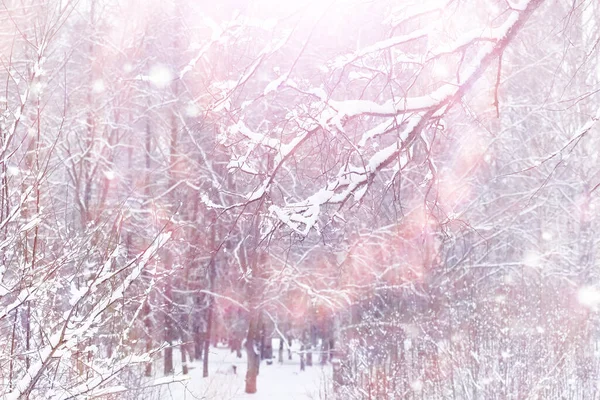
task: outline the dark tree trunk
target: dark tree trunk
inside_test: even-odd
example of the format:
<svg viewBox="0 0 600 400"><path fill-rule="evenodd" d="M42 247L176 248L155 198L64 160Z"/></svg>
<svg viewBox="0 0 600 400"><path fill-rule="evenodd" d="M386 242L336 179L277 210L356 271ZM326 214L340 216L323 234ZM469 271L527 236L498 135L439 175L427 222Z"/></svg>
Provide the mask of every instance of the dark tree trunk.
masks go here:
<svg viewBox="0 0 600 400"><path fill-rule="evenodd" d="M29 354L30 350L31 328L30 323L30 302L27 302L27 305L25 311L25 320L26 342L26 348L25 346L27 357L26 355L25 360L26 368L29 369L30 365L30 358L28 354Z"/></svg>
<svg viewBox="0 0 600 400"><path fill-rule="evenodd" d="M150 178L151 159L150 157L152 148L150 123L149 118L146 119L145 134L145 168L146 166L145 174L144 197L148 199L150 192L149 190ZM144 324L146 331L146 352L150 353L153 348L152 326L150 300L150 293L145 301L143 310L144 318ZM145 369L145 376L148 377L152 376L152 362L147 362ZM146 274L146 268L142 273Z"/></svg>
<svg viewBox="0 0 600 400"><path fill-rule="evenodd" d="M329 340L329 360L332 361L333 361L335 351L334 344L335 343L333 338L332 338L330 339Z"/></svg>
<svg viewBox="0 0 600 400"><path fill-rule="evenodd" d="M240 336L239 331L238 333L237 330L231 335L229 342L231 352L236 352L236 357L241 359L242 355L241 350L242 343L242 339Z"/></svg>
<svg viewBox="0 0 600 400"><path fill-rule="evenodd" d="M209 355L209 351L213 318L214 299L212 295L209 295L208 300L208 304L206 324L206 332L204 340L203 377L208 377L209 373L208 367ZM216 215L213 211L211 218L211 249L212 253L208 268L209 278L208 284L210 290L213 290L215 284L216 272Z"/></svg>
<svg viewBox="0 0 600 400"><path fill-rule="evenodd" d="M245 392L251 394L257 392L257 377L259 373L260 359L255 350L255 342L259 334L261 315L258 308L259 296L262 294L260 288L260 280L264 278L261 270L262 262L261 258L266 255L260 252L259 247L260 243L259 214L257 211L253 221L252 233L254 250L248 264L245 272L251 272L251 277L248 282L247 291L248 301L250 306L248 331L246 339L247 363L247 369L245 385ZM259 204L258 212L261 207Z"/></svg>
<svg viewBox="0 0 600 400"><path fill-rule="evenodd" d="M170 275L166 282L165 299L166 303L165 312L165 339L170 346L165 349L164 369L165 375L174 374L173 355L173 343L176 338L175 319L176 308L173 303L172 288L172 278ZM178 158L178 134L179 130L177 122L177 117L173 111L170 116L171 132L169 152L168 186L172 187L176 184L175 171ZM168 249L166 252L166 266L169 271L173 271L174 255ZM178 84L174 81L173 90L176 99L178 95ZM172 199L172 204L177 204L172 192L168 197ZM176 40L174 44L175 49L179 46ZM185 342L183 335L180 339Z"/></svg>
<svg viewBox="0 0 600 400"><path fill-rule="evenodd" d="M142 312L144 316L144 324L146 332L146 343L145 349L147 353L151 353L153 345L152 340L152 324L150 316L150 310L149 299L146 299L143 308ZM152 377L152 361L146 363L145 370L145 377Z"/></svg>
<svg viewBox="0 0 600 400"><path fill-rule="evenodd" d="M16 329L17 327L18 309L14 311L14 317L11 338L10 358L9 367L9 377L8 381L9 387L9 391L11 391L13 387L14 360L13 356L15 352L16 345L15 336Z"/></svg>
<svg viewBox="0 0 600 400"><path fill-rule="evenodd" d="M213 304L213 300L212 296L209 296L209 305L207 310L206 325L206 331L204 335L204 344L203 342L204 347L203 351L204 355L203 362L203 377L209 377L208 361L209 363L209 354L211 334L212 324Z"/></svg>
<svg viewBox="0 0 600 400"><path fill-rule="evenodd" d="M164 349L164 373L165 375L169 375L174 373L173 360L173 349L170 345Z"/></svg>
<svg viewBox="0 0 600 400"><path fill-rule="evenodd" d="M270 336L266 335L266 329L264 323L262 324L261 337L261 359L269 359L269 360L273 358L273 355L272 340Z"/></svg>
<svg viewBox="0 0 600 400"><path fill-rule="evenodd" d="M186 348L185 344L181 344L180 348L181 352L182 369L182 373L185 375L189 374L188 373L188 369L186 353Z"/></svg>
<svg viewBox="0 0 600 400"><path fill-rule="evenodd" d="M265 330L264 321L261 320L259 332L260 355L260 359L263 360L267 358L267 356L266 351L267 353L266 345Z"/></svg>
<svg viewBox="0 0 600 400"><path fill-rule="evenodd" d="M308 366L312 366L312 332L311 332L307 335L306 331L304 331L303 336L303 349L306 349L306 353L305 358L307 367Z"/></svg>
<svg viewBox="0 0 600 400"><path fill-rule="evenodd" d="M198 279L200 265L197 261L197 250L195 246L190 246L187 256L186 266L186 286L190 289L196 292L192 299L193 307L191 315L187 319L187 325L191 332L190 337L191 341L188 353L190 357L190 361L202 359L202 348L201 311L200 313L203 297L198 290L200 287ZM193 195L191 201L193 205L192 212L191 221L198 222L199 196ZM196 229L191 232L191 237L192 243L198 243L200 234ZM195 280L189 277L194 270Z"/></svg>
<svg viewBox="0 0 600 400"><path fill-rule="evenodd" d="M341 361L336 359L336 360L332 361L333 371L333 386L334 394L339 392L339 388L343 385L343 377L341 365Z"/></svg>
<svg viewBox="0 0 600 400"><path fill-rule="evenodd" d="M173 343L174 337L173 316L172 293L171 279L169 277L166 282L165 293L165 305L164 324L165 334L164 338L168 345L164 351L164 375L170 375L174 373L173 356ZM167 265L171 266L171 256L169 252L167 255Z"/></svg>
<svg viewBox="0 0 600 400"><path fill-rule="evenodd" d="M281 365L283 362L284 342L284 339L280 339L279 349L278 356L278 361Z"/></svg>
<svg viewBox="0 0 600 400"><path fill-rule="evenodd" d="M194 327L194 357L197 361L202 359L203 349L203 336L201 331L200 330L199 324Z"/></svg>
<svg viewBox="0 0 600 400"><path fill-rule="evenodd" d="M245 345L248 359L248 366L245 384L245 392L251 394L257 392L257 381L259 361L259 357L255 350L254 342L258 332L258 315L255 310L250 317L248 331Z"/></svg>
<svg viewBox="0 0 600 400"><path fill-rule="evenodd" d="M321 365L325 365L327 362L329 358L329 341L324 339L322 340L321 349Z"/></svg>

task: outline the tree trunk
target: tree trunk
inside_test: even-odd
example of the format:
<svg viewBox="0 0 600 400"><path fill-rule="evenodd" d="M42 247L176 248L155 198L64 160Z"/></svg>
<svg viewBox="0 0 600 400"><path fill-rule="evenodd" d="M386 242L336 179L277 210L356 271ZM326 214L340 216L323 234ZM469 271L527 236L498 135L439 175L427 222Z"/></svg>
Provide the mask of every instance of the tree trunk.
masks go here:
<svg viewBox="0 0 600 400"><path fill-rule="evenodd" d="M270 336L266 334L266 327L264 321L261 325L260 346L261 344L261 359L272 359L273 355L272 340Z"/></svg>
<svg viewBox="0 0 600 400"><path fill-rule="evenodd" d="M257 392L257 384L258 368L260 360L258 355L255 350L254 342L258 332L258 315L255 310L251 313L245 345L248 359L248 365L245 383L245 392L251 394Z"/></svg>
<svg viewBox="0 0 600 400"><path fill-rule="evenodd" d="M278 361L281 365L283 362L284 342L284 339L280 339L279 350L278 357Z"/></svg>
<svg viewBox="0 0 600 400"><path fill-rule="evenodd" d="M313 365L312 360L312 327L311 327L308 334L308 336L305 330L303 336L303 348L306 349L306 355L305 357L307 366L311 366Z"/></svg>
<svg viewBox="0 0 600 400"><path fill-rule="evenodd" d="M329 341L324 338L322 339L321 348L321 365L325 365L327 363L329 356Z"/></svg>
<svg viewBox="0 0 600 400"><path fill-rule="evenodd" d="M204 348L203 371L203 377L208 377L209 373L208 366L210 342L212 331L214 300L213 295L208 295L208 302L206 326L206 333L204 339ZM211 219L211 251L212 253L208 268L209 281L208 282L209 290L213 290L215 285L216 271L215 267L216 261L216 215L213 211Z"/></svg>
<svg viewBox="0 0 600 400"><path fill-rule="evenodd" d="M329 341L329 358L330 362L333 361L335 351L334 344L335 342L333 338L330 338Z"/></svg>
<svg viewBox="0 0 600 400"><path fill-rule="evenodd" d="M13 387L14 360L13 356L14 356L16 347L15 334L17 326L18 309L14 311L14 317L11 338L10 356L9 369L9 376L8 383L9 391L12 391Z"/></svg>
<svg viewBox="0 0 600 400"><path fill-rule="evenodd" d="M173 358L173 349L170 344L169 347L168 345L164 350L164 375L171 375L174 373Z"/></svg>
<svg viewBox="0 0 600 400"><path fill-rule="evenodd" d="M333 373L332 372L333 380L333 388L334 394L338 393L340 388L343 384L343 377L341 365L341 361L337 359L332 361Z"/></svg>
<svg viewBox="0 0 600 400"><path fill-rule="evenodd" d="M145 134L145 159L144 194L144 198L148 199L150 195L150 176L151 160L150 156L152 147L150 123L149 118L146 119ZM153 348L152 325L150 299L150 293L147 298L143 308L144 322L146 337L146 352L150 353ZM152 362L147 362L145 369L145 376L148 377L152 376ZM143 273L147 275L147 270L144 269Z"/></svg>
<svg viewBox="0 0 600 400"><path fill-rule="evenodd" d="M181 354L182 368L182 372L185 376L186 375L188 374L188 370L186 352L186 348L185 344L182 343L180 346Z"/></svg>
<svg viewBox="0 0 600 400"><path fill-rule="evenodd" d="M242 340L239 333L238 334L237 330L230 334L229 344L231 351L232 352L236 351L236 356L237 358L241 358L242 354L241 352Z"/></svg>
<svg viewBox="0 0 600 400"><path fill-rule="evenodd" d="M262 294L259 285L259 280L263 278L261 268L262 264L261 259L265 254L259 251L260 224L259 217L259 212L254 216L252 231L254 251L249 264L245 272L251 274L248 282L247 289L248 302L250 306L248 331L246 339L247 363L247 368L245 392L251 394L257 392L257 377L259 373L260 358L255 349L255 342L259 334L261 315L258 309L259 297ZM261 205L259 205L257 211L261 210Z"/></svg>
<svg viewBox="0 0 600 400"><path fill-rule="evenodd" d="M197 361L202 359L203 351L203 336L198 323L194 327L194 357Z"/></svg>
<svg viewBox="0 0 600 400"><path fill-rule="evenodd" d="M146 344L145 349L147 353L151 352L153 347L151 330L152 332L152 324L150 316L150 310L149 299L146 299L145 303L143 307L144 320L144 324L146 332ZM150 360L145 367L145 377L152 377L152 363Z"/></svg>
<svg viewBox="0 0 600 400"><path fill-rule="evenodd" d="M207 310L206 331L204 337L204 344L203 342L204 347L203 351L204 355L203 362L203 377L209 377L208 361L209 363L209 354L211 334L212 325L213 303L212 296L209 296L209 305Z"/></svg>
<svg viewBox="0 0 600 400"><path fill-rule="evenodd" d="M171 280L170 276L167 280L165 290L165 303L164 311L165 309L164 320L164 339L168 345L164 350L164 375L170 375L174 373L173 356L173 342L174 336L172 294ZM167 255L167 265L171 265L170 258L171 260L170 252Z"/></svg>

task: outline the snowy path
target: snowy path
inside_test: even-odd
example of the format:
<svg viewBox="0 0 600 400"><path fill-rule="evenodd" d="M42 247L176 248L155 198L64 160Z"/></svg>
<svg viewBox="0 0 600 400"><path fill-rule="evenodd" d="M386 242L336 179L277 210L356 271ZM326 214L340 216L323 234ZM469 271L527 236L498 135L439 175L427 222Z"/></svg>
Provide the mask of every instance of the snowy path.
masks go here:
<svg viewBox="0 0 600 400"><path fill-rule="evenodd" d="M295 400L316 400L326 398L325 394L329 392L329 385L331 374L331 368L329 364L323 367L318 362L312 367L306 367L306 371L300 371L300 362L298 354L293 354L292 360L288 360L286 352L283 364L278 364L275 358L273 365L268 365L263 361L260 368L260 373L258 377L258 392L252 395L244 393L244 381L246 370L246 356L244 351L241 359L235 357L235 353L231 353L227 348L217 348L211 347L209 361L209 378L202 378L202 362L198 361L190 364L189 380L170 384L161 389L160 400L192 400L196 399L235 400L241 399L270 400L286 399ZM237 368L237 373L232 372L234 364ZM181 375L181 368L177 367L178 375Z"/></svg>

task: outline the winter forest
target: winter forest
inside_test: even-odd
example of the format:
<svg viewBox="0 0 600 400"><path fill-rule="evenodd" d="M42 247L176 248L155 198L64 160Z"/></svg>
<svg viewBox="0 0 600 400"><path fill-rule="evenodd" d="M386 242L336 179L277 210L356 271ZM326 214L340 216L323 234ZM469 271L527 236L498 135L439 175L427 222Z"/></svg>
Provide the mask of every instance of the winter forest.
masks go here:
<svg viewBox="0 0 600 400"><path fill-rule="evenodd" d="M587 0L0 0L0 396L1 400L158 399L312 399L316 400L427 399L600 399L600 21L600 2Z"/></svg>

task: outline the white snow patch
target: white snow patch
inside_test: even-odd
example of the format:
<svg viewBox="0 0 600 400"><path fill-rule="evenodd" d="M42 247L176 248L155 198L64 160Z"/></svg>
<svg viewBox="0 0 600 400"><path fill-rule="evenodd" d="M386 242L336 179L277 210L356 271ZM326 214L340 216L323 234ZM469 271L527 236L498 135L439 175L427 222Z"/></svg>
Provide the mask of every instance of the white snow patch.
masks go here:
<svg viewBox="0 0 600 400"><path fill-rule="evenodd" d="M98 79L94 81L92 87L92 92L96 94L99 93L101 93L105 91L105 85L103 80L102 79Z"/></svg>
<svg viewBox="0 0 600 400"><path fill-rule="evenodd" d="M523 260L524 265L528 266L529 267L539 267L541 263L541 256L537 253L533 251L528 251L525 255L524 259Z"/></svg>
<svg viewBox="0 0 600 400"><path fill-rule="evenodd" d="M278 78L272 81L265 87L264 91L264 95L268 95L268 94L277 90L278 90L278 88L284 84L288 77L288 73L284 74Z"/></svg>
<svg viewBox="0 0 600 400"><path fill-rule="evenodd" d="M172 82L173 78L173 74L169 68L163 65L154 65L150 70L148 78L151 84L152 84L158 88L164 88L168 86Z"/></svg>
<svg viewBox="0 0 600 400"><path fill-rule="evenodd" d="M23 232L27 231L33 228L38 225L41 221L41 218L38 216L36 216L24 226L22 227L20 231Z"/></svg>
<svg viewBox="0 0 600 400"><path fill-rule="evenodd" d="M536 332L540 334L541 334L545 333L545 329L543 327L539 326L536 327Z"/></svg>
<svg viewBox="0 0 600 400"><path fill-rule="evenodd" d="M410 386L413 391L416 392L421 392L423 388L423 382L420 380L416 380L412 382L411 382Z"/></svg>
<svg viewBox="0 0 600 400"><path fill-rule="evenodd" d="M9 165L7 168L7 172L8 176L15 176L19 175L20 171L20 170L17 166L13 165Z"/></svg>
<svg viewBox="0 0 600 400"><path fill-rule="evenodd" d="M107 180L113 180L115 177L115 172L112 170L107 170L103 173Z"/></svg>
<svg viewBox="0 0 600 400"><path fill-rule="evenodd" d="M600 302L600 291L596 288L592 286L585 286L580 288L577 294L577 299L580 304L589 308L596 308Z"/></svg>
<svg viewBox="0 0 600 400"><path fill-rule="evenodd" d="M193 118L193 117L197 117L200 113L200 108L193 102L191 102L186 106L185 111L186 116Z"/></svg>
<svg viewBox="0 0 600 400"><path fill-rule="evenodd" d="M553 234L551 232L545 231L542 234L542 239L545 241L551 241L553 238Z"/></svg>

